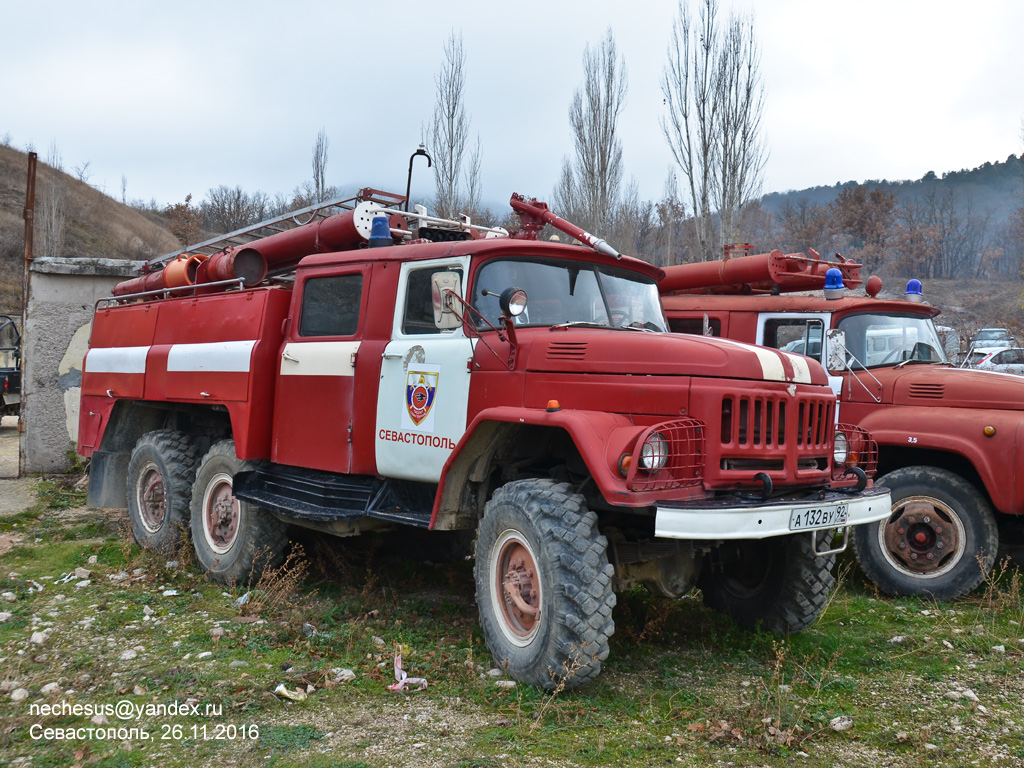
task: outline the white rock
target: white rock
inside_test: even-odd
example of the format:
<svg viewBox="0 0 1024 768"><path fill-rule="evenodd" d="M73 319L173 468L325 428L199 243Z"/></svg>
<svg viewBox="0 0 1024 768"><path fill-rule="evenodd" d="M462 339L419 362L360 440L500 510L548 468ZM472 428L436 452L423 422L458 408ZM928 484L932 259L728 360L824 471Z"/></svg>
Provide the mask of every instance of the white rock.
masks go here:
<svg viewBox="0 0 1024 768"><path fill-rule="evenodd" d="M52 682L43 686L40 690L41 694L46 695L56 692L60 692L60 685L56 682Z"/></svg>
<svg viewBox="0 0 1024 768"><path fill-rule="evenodd" d="M0 692L5 693L9 693L17 688L21 687L21 683L16 680L4 680L0 682Z"/></svg>
<svg viewBox="0 0 1024 768"><path fill-rule="evenodd" d="M204 659L212 657L213 653L210 651L206 651L198 653L196 659Z"/></svg>
<svg viewBox="0 0 1024 768"><path fill-rule="evenodd" d="M163 591L162 596L166 597L179 595L179 591L176 589L167 589Z"/></svg>
<svg viewBox="0 0 1024 768"><path fill-rule="evenodd" d="M792 692L792 686L787 684L782 684L778 686L778 690L783 693L787 693Z"/></svg>
<svg viewBox="0 0 1024 768"><path fill-rule="evenodd" d="M155 611L148 605L144 605L143 612L144 616L149 617L154 615Z"/></svg>
<svg viewBox="0 0 1024 768"><path fill-rule="evenodd" d="M179 567L179 561L175 560L166 561L165 568L170 569L175 569Z"/></svg>
<svg viewBox="0 0 1024 768"><path fill-rule="evenodd" d="M503 670L496 668L491 668L487 673L490 677L495 678L500 678L504 676Z"/></svg>
<svg viewBox="0 0 1024 768"><path fill-rule="evenodd" d="M829 724L831 729L837 732L841 732L846 731L852 728L854 724L853 718L849 716L839 716L830 720Z"/></svg>
<svg viewBox="0 0 1024 768"><path fill-rule="evenodd" d="M135 650L129 649L122 652L119 657L122 660L131 660L136 658L138 654Z"/></svg>
<svg viewBox="0 0 1024 768"><path fill-rule="evenodd" d="M934 751L938 749L938 746L932 743L926 743L924 746L925 749L929 751Z"/></svg>
<svg viewBox="0 0 1024 768"><path fill-rule="evenodd" d="M907 637L902 635L898 635L891 638L889 642L896 644L900 644L904 643L907 639Z"/></svg>
<svg viewBox="0 0 1024 768"><path fill-rule="evenodd" d="M380 646L386 645L384 639L378 636L373 636L372 641L375 645Z"/></svg>
<svg viewBox="0 0 1024 768"><path fill-rule="evenodd" d="M951 700L959 700L964 697L960 692L953 690L945 692L944 697Z"/></svg>
<svg viewBox="0 0 1024 768"><path fill-rule="evenodd" d="M210 633L213 638L222 637L226 634L225 628L218 626L211 628Z"/></svg>
<svg viewBox="0 0 1024 768"><path fill-rule="evenodd" d="M983 705L978 704L977 709L978 711L984 714L988 712L987 708Z"/></svg>
<svg viewBox="0 0 1024 768"><path fill-rule="evenodd" d="M133 694L137 696L141 696L146 693L145 689L138 685L133 687Z"/></svg>
<svg viewBox="0 0 1024 768"><path fill-rule="evenodd" d="M345 668L335 668L330 671L334 674L334 682L343 684L351 682L356 678L356 674L353 670Z"/></svg>
<svg viewBox="0 0 1024 768"><path fill-rule="evenodd" d="M101 714L97 714L92 717L90 722L97 726L102 726L109 725L109 721L106 716Z"/></svg>
<svg viewBox="0 0 1024 768"><path fill-rule="evenodd" d="M11 701L17 703L25 700L29 697L30 693L27 689L23 688L16 688L10 695Z"/></svg>
<svg viewBox="0 0 1024 768"><path fill-rule="evenodd" d="M0 612L0 623L6 622L14 615L10 612Z"/></svg>
<svg viewBox="0 0 1024 768"><path fill-rule="evenodd" d="M37 645L42 645L46 643L49 637L45 632L34 632L30 638L30 643Z"/></svg>
<svg viewBox="0 0 1024 768"><path fill-rule="evenodd" d="M77 579L89 579L91 575L91 571L81 567L77 567L74 572L74 577Z"/></svg>
<svg viewBox="0 0 1024 768"><path fill-rule="evenodd" d="M18 598L14 592L6 591L0 594L0 598L8 602L13 602Z"/></svg>
<svg viewBox="0 0 1024 768"><path fill-rule="evenodd" d="M944 639L942 642L943 646L947 648L948 649L953 650L954 646L949 641Z"/></svg>
<svg viewBox="0 0 1024 768"><path fill-rule="evenodd" d="M76 588L82 588L87 587L91 584L91 580L87 579L80 581L75 584Z"/></svg>
<svg viewBox="0 0 1024 768"><path fill-rule="evenodd" d="M517 685L516 681L512 680L496 680L494 684L497 687L504 689L514 689Z"/></svg>
<svg viewBox="0 0 1024 768"><path fill-rule="evenodd" d="M991 650L995 653L1000 654L1005 654L1006 650L1005 645L994 645Z"/></svg>
<svg viewBox="0 0 1024 768"><path fill-rule="evenodd" d="M229 667L234 668L241 668L249 666L249 662L244 660L234 660L230 662Z"/></svg>
<svg viewBox="0 0 1024 768"><path fill-rule="evenodd" d="M97 564L98 560L98 556L96 555L91 555L88 559L88 564L93 565Z"/></svg>
<svg viewBox="0 0 1024 768"><path fill-rule="evenodd" d="M962 691L962 695L966 698L976 703L980 701L978 697L973 690L968 688Z"/></svg>

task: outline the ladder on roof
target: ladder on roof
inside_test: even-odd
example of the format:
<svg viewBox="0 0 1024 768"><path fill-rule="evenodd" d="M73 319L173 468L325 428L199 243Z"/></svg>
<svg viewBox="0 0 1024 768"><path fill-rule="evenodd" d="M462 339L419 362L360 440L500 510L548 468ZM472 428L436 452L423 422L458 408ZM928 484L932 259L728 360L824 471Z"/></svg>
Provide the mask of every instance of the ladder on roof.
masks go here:
<svg viewBox="0 0 1024 768"><path fill-rule="evenodd" d="M165 265L183 254L204 254L208 256L221 251L230 246L237 248L262 238L299 227L353 209L361 202L374 202L386 208L397 209L407 204L408 198L404 195L394 194L371 188L362 188L354 195L336 198L291 211L246 227L182 248L147 261L141 271L148 272Z"/></svg>

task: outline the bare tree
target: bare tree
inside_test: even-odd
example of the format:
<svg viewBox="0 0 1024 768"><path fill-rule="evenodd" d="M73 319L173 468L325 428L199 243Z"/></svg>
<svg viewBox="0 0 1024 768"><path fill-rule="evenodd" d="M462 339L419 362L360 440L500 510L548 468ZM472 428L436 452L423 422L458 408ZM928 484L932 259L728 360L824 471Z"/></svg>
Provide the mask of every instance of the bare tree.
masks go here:
<svg viewBox="0 0 1024 768"><path fill-rule="evenodd" d="M230 232L259 222L267 218L273 209L270 199L265 193L258 191L251 194L247 193L238 185L234 189L222 185L208 191L207 198L201 205L204 225L211 230L222 232Z"/></svg>
<svg viewBox="0 0 1024 768"><path fill-rule="evenodd" d="M122 174L121 179L121 187L122 205L127 203L126 191L127 187L127 179L125 174Z"/></svg>
<svg viewBox="0 0 1024 768"><path fill-rule="evenodd" d="M610 27L595 51L587 44L583 56L584 80L582 88L576 90L568 112L574 141L574 158L563 161L563 170L553 198L556 208L584 228L596 232L608 232L621 203L623 174L622 145L617 133L617 121L624 107L628 90L628 80L624 59L618 55L613 34Z"/></svg>
<svg viewBox="0 0 1024 768"><path fill-rule="evenodd" d="M764 87L760 77L760 51L755 38L753 16L740 17L733 15L722 43L716 83L716 97L719 102L720 125L718 138L720 146L718 171L715 188L715 203L720 215L720 245L740 240L739 219L743 207L760 192L762 171L766 160L761 137L761 122L764 98Z"/></svg>
<svg viewBox="0 0 1024 768"><path fill-rule="evenodd" d="M668 114L660 122L674 159L687 179L700 261L716 257L714 246L738 238L741 208L752 199L760 187L765 156L761 136L761 120L764 92L760 74L760 53L754 37L753 17L732 16L724 32L718 27L718 0L702 0L697 26L681 0L670 38L667 62L660 81ZM722 225L715 237L716 212Z"/></svg>
<svg viewBox="0 0 1024 768"><path fill-rule="evenodd" d="M74 171L77 178L84 183L88 183L91 176L90 165L91 167L91 161L86 161L82 164L74 167Z"/></svg>
<svg viewBox="0 0 1024 768"><path fill-rule="evenodd" d="M63 172L62 157L55 142L51 142L45 163L50 167L42 185L41 215L36 219L40 222L41 250L44 256L57 257L63 254L65 241L67 208L67 186Z"/></svg>
<svg viewBox="0 0 1024 768"><path fill-rule="evenodd" d="M328 192L325 177L329 143L324 127L318 132L316 141L313 148L312 161L315 202L319 203L327 199Z"/></svg>
<svg viewBox="0 0 1024 768"><path fill-rule="evenodd" d="M435 188L434 209L438 216L445 217L457 216L466 207L466 199L462 192L463 167L471 122L465 107L465 58L461 34L456 35L453 31L443 46L444 60L440 71L435 77L437 97L431 123L425 138L432 157L435 174ZM479 195L479 176L470 182L475 194Z"/></svg>

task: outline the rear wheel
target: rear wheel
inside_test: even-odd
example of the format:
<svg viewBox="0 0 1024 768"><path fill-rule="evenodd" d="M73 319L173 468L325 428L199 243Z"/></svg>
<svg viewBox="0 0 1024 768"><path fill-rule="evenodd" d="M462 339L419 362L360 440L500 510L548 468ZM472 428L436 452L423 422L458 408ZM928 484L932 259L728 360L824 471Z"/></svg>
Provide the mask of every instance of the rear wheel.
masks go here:
<svg viewBox="0 0 1024 768"><path fill-rule="evenodd" d="M197 450L187 434L174 430L157 430L143 435L136 444L129 460L127 475L127 501L130 525L135 540L145 548L165 554L173 554L186 539L189 525L189 512L193 481L195 477L197 461Z"/></svg>
<svg viewBox="0 0 1024 768"><path fill-rule="evenodd" d="M859 564L866 575L886 594L897 596L927 595L937 600L948 601L966 594L979 585L994 565L999 545L998 529L989 503L977 488L958 475L935 467L915 466L898 469L876 480L876 485L890 488L893 511L887 520L855 527L853 531L854 550Z"/></svg>
<svg viewBox="0 0 1024 768"><path fill-rule="evenodd" d="M609 639L615 628L611 613L616 601L611 587L613 570L607 559L607 540L597 532L597 516L586 508L583 497L573 493L568 485L542 479L514 481L498 489L487 505L478 530L475 565L476 595L483 634L494 659L519 681L548 689L581 687L598 675L609 652Z"/></svg>
<svg viewBox="0 0 1024 768"><path fill-rule="evenodd" d="M280 564L288 538L286 525L261 508L236 498L233 493L233 478L236 473L255 468L252 463L238 460L232 440L225 440L213 445L204 457L196 474L191 507L191 528L196 557L201 567L212 580L223 583L244 583L259 576L263 570Z"/></svg>
<svg viewBox="0 0 1024 768"><path fill-rule="evenodd" d="M794 534L760 540L746 540L724 543L705 565L698 583L707 606L728 616L742 626L749 628L759 627L783 635L803 630L815 621L827 605L829 593L834 583L832 572L836 555L820 557L814 554L814 540L810 534ZM814 535L820 543L831 534L822 532Z"/></svg>

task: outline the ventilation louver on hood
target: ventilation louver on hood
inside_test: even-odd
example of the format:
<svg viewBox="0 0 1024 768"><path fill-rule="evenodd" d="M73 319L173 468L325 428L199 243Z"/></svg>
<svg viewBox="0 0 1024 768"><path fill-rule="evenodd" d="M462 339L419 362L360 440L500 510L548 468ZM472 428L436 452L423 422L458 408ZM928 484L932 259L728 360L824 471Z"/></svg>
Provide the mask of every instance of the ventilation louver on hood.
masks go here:
<svg viewBox="0 0 1024 768"><path fill-rule="evenodd" d="M936 400L944 398L944 385L941 383L927 383L920 382L910 384L908 390L908 395L913 398L930 399Z"/></svg>
<svg viewBox="0 0 1024 768"><path fill-rule="evenodd" d="M587 342L551 342L548 346L546 357L549 360L580 360L584 359L587 347Z"/></svg>

